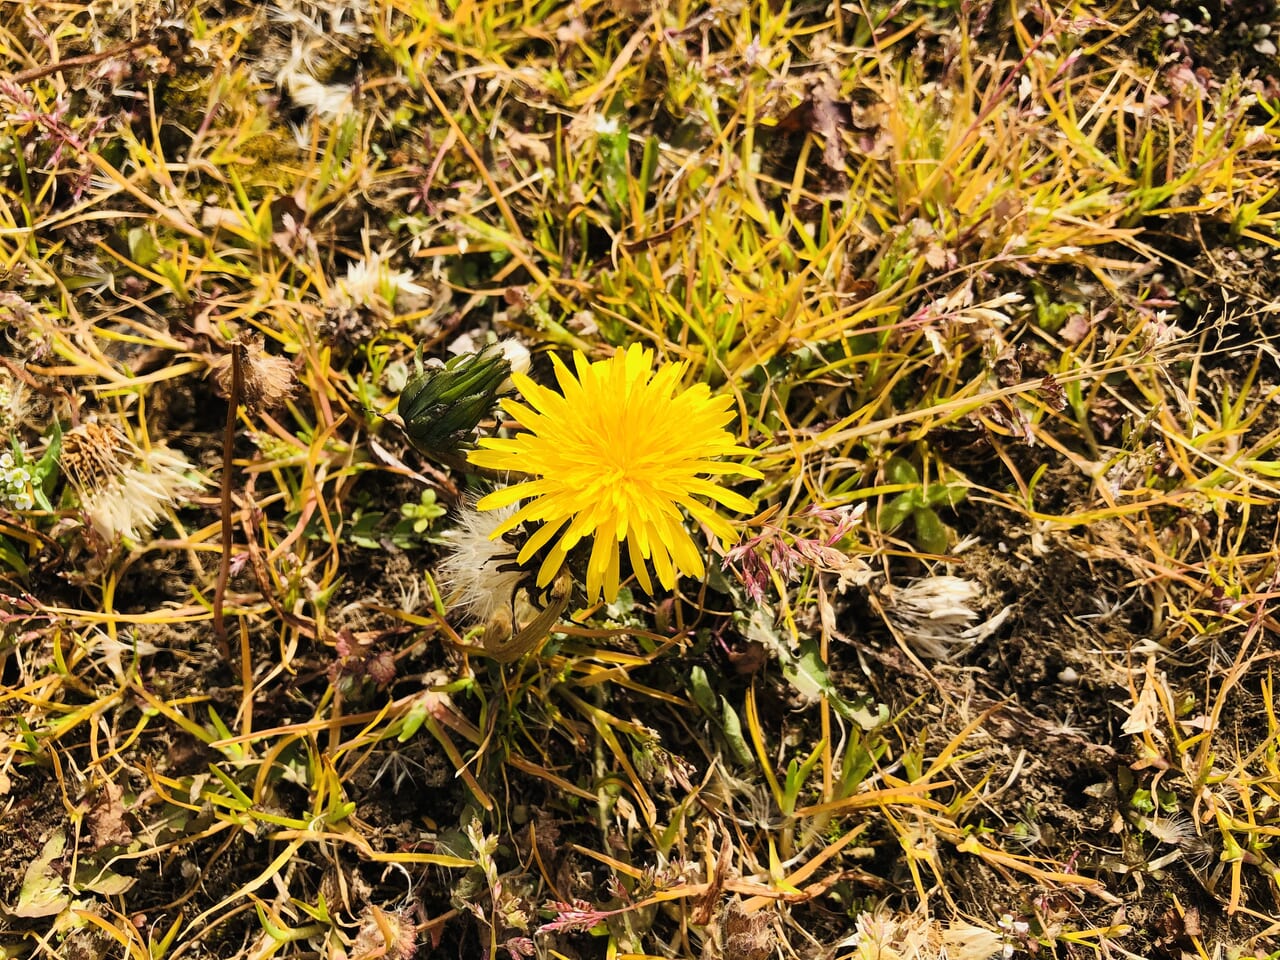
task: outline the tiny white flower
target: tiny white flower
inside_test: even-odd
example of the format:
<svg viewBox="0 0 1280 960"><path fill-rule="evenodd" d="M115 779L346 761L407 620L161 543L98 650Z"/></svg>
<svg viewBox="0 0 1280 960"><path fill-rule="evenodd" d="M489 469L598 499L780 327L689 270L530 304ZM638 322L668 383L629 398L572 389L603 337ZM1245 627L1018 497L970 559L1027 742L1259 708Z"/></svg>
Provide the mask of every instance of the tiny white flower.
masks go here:
<svg viewBox="0 0 1280 960"><path fill-rule="evenodd" d="M0 455L0 504L20 512L32 509L34 505L32 490L35 479L28 464L16 462L11 450Z"/></svg>
<svg viewBox="0 0 1280 960"><path fill-rule="evenodd" d="M386 262L387 256L385 252L371 252L365 257L348 264L346 278L338 280L330 298L336 306L393 309L398 295L403 294L421 296L426 295L431 291L414 282L411 271L392 271Z"/></svg>

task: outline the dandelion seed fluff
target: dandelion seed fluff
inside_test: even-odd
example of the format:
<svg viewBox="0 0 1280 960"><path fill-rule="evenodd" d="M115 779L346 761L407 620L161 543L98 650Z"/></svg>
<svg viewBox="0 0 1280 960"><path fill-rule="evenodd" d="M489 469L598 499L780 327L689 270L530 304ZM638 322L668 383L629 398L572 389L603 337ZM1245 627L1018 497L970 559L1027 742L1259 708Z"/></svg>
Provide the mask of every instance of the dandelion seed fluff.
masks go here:
<svg viewBox="0 0 1280 960"><path fill-rule="evenodd" d="M439 580L445 592L453 595L455 605L467 616L481 623L487 623L497 615L511 610L514 597L523 573L516 565L516 550L501 537L493 538L494 531L516 514L517 504L511 504L499 510L484 512L477 510L474 502L469 502L459 513L456 527L445 535L451 549L439 565Z"/></svg>
<svg viewBox="0 0 1280 960"><path fill-rule="evenodd" d="M203 479L193 476L191 463L181 453L159 446L145 451L129 441L118 428L110 424L85 423L67 432L63 438L61 462L65 475L78 494L83 511L96 531L109 543L120 537L135 541L156 527L174 504L203 485Z"/></svg>
<svg viewBox="0 0 1280 960"><path fill-rule="evenodd" d="M884 589L885 613L903 639L921 654L940 660L948 659L993 634L1009 615L1010 608L1006 607L987 620L980 620L980 614L972 607L982 598L981 588L973 581L954 576L933 576L918 579L901 588L889 586Z"/></svg>

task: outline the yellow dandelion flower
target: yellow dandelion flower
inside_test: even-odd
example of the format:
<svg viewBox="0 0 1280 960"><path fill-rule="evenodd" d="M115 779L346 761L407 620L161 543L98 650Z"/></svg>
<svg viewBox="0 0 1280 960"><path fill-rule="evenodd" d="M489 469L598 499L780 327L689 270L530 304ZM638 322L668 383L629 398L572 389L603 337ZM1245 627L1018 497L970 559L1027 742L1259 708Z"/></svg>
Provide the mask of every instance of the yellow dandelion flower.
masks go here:
<svg viewBox="0 0 1280 960"><path fill-rule="evenodd" d="M574 352L575 375L553 355L558 392L539 385L520 373L511 376L527 406L509 398L500 403L525 431L509 439L482 439L468 458L476 466L534 477L490 493L477 503L480 510L499 509L522 501L523 505L493 530L495 538L523 523L539 524L516 558L521 565L551 543L537 575L538 586L549 584L579 541L593 541L587 565L586 592L591 603L602 593L611 602L618 594L621 544L625 541L632 566L643 588L651 594L650 562L662 586L670 591L681 574L701 578L705 572L702 555L684 525L685 512L722 541L734 543L738 534L707 500L735 511L751 512L752 502L701 475L761 477L754 469L715 458L749 454L724 427L733 417L731 396L713 396L705 384L679 389L686 364L666 364L653 371L653 352L634 344L607 360L589 363L581 353Z"/></svg>

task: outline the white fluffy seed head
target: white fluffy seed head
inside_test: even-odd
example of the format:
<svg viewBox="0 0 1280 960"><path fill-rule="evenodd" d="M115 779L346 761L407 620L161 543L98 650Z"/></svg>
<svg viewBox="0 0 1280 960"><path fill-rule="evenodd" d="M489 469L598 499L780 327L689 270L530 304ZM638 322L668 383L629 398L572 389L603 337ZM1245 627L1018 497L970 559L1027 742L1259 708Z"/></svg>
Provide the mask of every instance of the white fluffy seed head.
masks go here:
<svg viewBox="0 0 1280 960"><path fill-rule="evenodd" d="M852 953L844 954L852 960L988 960L1003 953L1006 938L995 931L960 922L944 925L922 913L899 914L881 908L859 914L855 920L855 931L837 946L852 948Z"/></svg>
<svg viewBox="0 0 1280 960"><path fill-rule="evenodd" d="M474 620L485 624L504 612L509 615L523 572L516 567L516 550L502 538L491 539L492 532L518 510L518 504L482 512L476 509L473 497L459 510L456 526L444 536L451 548L439 565L439 579L444 592L452 596L452 604Z"/></svg>
<svg viewBox="0 0 1280 960"><path fill-rule="evenodd" d="M948 659L980 642L997 630L1008 616L1011 608L1007 607L983 621L973 607L982 600L982 591L978 583L956 576L931 576L918 579L901 588L889 586L882 591L885 613L902 637L920 654L939 660Z"/></svg>
<svg viewBox="0 0 1280 960"><path fill-rule="evenodd" d="M370 251L362 258L348 264L346 277L338 279L329 296L330 305L351 308L380 308L393 309L398 295L425 296L431 291L414 281L414 274L407 270L393 270L389 263L389 250Z"/></svg>
<svg viewBox="0 0 1280 960"><path fill-rule="evenodd" d="M1146 823L1146 829L1149 834L1161 843L1177 846L1184 846L1198 839L1195 823L1189 816L1178 814L1169 817L1149 819Z"/></svg>
<svg viewBox="0 0 1280 960"><path fill-rule="evenodd" d="M67 432L63 437L61 463L64 474L78 494L83 511L99 534L110 544L119 536L136 541L156 527L171 508L205 485L206 481L192 470L192 465L182 454L164 447L156 447L143 451L112 424L85 423Z"/></svg>

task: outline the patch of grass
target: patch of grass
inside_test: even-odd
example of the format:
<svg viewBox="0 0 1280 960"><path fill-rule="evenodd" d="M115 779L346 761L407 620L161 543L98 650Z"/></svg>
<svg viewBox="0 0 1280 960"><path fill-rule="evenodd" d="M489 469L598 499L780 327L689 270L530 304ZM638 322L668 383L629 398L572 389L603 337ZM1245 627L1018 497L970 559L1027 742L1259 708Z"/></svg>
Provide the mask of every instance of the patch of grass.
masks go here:
<svg viewBox="0 0 1280 960"><path fill-rule="evenodd" d="M409 957L428 949L491 956L1150 956L1275 951L1277 735L1273 696L1277 393L1270 325L1277 280L1277 78L1216 74L1157 16L1068 4L1057 11L945 5L630 5L372 0L358 5L49 5L0 13L0 44L14 70L0 86L0 429L0 819L11 853L0 873L0 957ZM505 337L532 351L528 377L554 387L548 353L600 360L635 342L686 366L684 385L733 398L732 432L763 479L717 478L759 506L705 552L706 577L648 596L624 562L622 590L586 604L577 552L552 583L511 592L504 643L444 575L468 501L494 484L457 449L419 453L397 425L397 400L414 370ZM497 409L473 416L480 437L516 429Z"/></svg>

